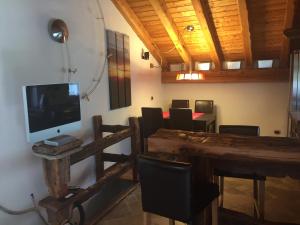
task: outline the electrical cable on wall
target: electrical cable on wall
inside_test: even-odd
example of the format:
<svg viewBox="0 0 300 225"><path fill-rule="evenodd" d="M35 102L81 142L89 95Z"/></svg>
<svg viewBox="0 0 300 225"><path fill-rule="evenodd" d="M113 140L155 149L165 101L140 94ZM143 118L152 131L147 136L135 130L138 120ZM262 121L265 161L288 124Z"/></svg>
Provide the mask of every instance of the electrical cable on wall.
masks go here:
<svg viewBox="0 0 300 225"><path fill-rule="evenodd" d="M69 48L68 42L66 42L64 43L65 47L67 56L67 70L66 68L67 78L68 82L72 81L71 80L70 68L71 64L71 60Z"/></svg>
<svg viewBox="0 0 300 225"><path fill-rule="evenodd" d="M35 200L34 194L31 194L31 198L33 206L33 207L21 210L14 210L8 209L8 208L1 205L0 206L0 211L1 211L7 214L15 216L20 215L21 215L33 212L37 213L39 217L43 222L46 225L50 225L47 221L42 215L38 206ZM73 216L73 209L76 209L77 209L80 215L80 219L79 223L73 223L75 224L82 225L84 224L85 218L85 214L82 205L74 203L74 208L70 210L70 215L68 219L61 222L60 225L65 225L70 224L68 225L73 225L73 224L71 221Z"/></svg>
<svg viewBox="0 0 300 225"><path fill-rule="evenodd" d="M159 68L164 69L163 66L163 60L161 55L158 55L160 59L160 65L156 66L153 64L151 64L150 68ZM176 46L173 47L165 52L160 52L166 54L167 54L173 51L174 49L175 51ZM154 43L152 44L156 47L155 48L159 49L157 45Z"/></svg>
<svg viewBox="0 0 300 225"><path fill-rule="evenodd" d="M16 216L17 215L21 215L33 212L37 213L38 215L45 225L50 225L42 215L37 205L33 194L31 194L32 204L33 202L33 207L21 210L12 210L5 207L1 205L0 206L0 211L1 211L7 214Z"/></svg>
<svg viewBox="0 0 300 225"><path fill-rule="evenodd" d="M105 54L104 62L103 62L101 71L96 73L96 75L92 80L92 82L89 88L83 93L82 98L89 101L90 96L92 95L99 85L100 84L103 77L107 61L110 56L107 56L107 51ZM105 34L106 29L106 25L102 8L100 2L99 4L99 0L96 0L96 1L100 15L100 16L95 19L98 20L102 20L103 24L103 29ZM106 35L104 35L105 41L106 44Z"/></svg>

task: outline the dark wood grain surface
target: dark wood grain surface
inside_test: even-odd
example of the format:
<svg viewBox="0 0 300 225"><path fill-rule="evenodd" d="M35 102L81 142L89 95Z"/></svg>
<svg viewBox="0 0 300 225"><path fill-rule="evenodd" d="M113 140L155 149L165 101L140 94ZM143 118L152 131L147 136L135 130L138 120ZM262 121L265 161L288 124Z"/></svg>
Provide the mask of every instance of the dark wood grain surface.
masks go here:
<svg viewBox="0 0 300 225"><path fill-rule="evenodd" d="M216 162L224 164L224 168L228 164L236 163L237 164L243 165L243 167L258 173L271 176L288 176L300 178L300 141L297 139L282 137L248 137L235 135L207 133L191 132L174 130L161 129L148 138L149 152L164 152L183 155L194 156L199 156L211 159Z"/></svg>

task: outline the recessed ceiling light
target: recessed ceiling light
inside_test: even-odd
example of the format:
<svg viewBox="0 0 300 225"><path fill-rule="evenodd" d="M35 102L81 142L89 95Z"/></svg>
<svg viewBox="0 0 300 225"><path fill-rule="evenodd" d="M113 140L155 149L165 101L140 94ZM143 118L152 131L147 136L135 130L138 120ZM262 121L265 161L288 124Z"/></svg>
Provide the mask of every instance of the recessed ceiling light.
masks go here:
<svg viewBox="0 0 300 225"><path fill-rule="evenodd" d="M192 25L187 25L186 28L186 30L190 32L194 31L194 26Z"/></svg>

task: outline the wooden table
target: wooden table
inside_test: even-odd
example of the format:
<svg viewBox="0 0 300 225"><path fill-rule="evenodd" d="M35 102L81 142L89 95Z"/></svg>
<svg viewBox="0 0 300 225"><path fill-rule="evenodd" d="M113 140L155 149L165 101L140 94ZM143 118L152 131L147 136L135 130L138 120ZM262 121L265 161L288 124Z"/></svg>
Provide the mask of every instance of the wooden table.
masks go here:
<svg viewBox="0 0 300 225"><path fill-rule="evenodd" d="M215 113L203 113L205 114L200 117L196 118L194 121L194 127L195 131L199 131L206 132L215 133L216 131L216 117Z"/></svg>
<svg viewBox="0 0 300 225"><path fill-rule="evenodd" d="M199 168L202 170L198 170L200 179L207 181L213 181L213 168L215 164L226 166L235 163L241 166L242 169L253 173L257 173L261 175L281 177L289 176L300 180L300 140L296 139L281 137L248 137L225 134L205 133L193 132L174 130L160 129L148 138L148 152L167 153L200 158L202 164Z"/></svg>
<svg viewBox="0 0 300 225"><path fill-rule="evenodd" d="M216 130L216 117L215 113L197 113L193 112L192 115L193 122L195 131L210 132L215 132ZM163 112L163 117L165 125L165 128L169 128L168 122L170 114L168 113L170 112Z"/></svg>

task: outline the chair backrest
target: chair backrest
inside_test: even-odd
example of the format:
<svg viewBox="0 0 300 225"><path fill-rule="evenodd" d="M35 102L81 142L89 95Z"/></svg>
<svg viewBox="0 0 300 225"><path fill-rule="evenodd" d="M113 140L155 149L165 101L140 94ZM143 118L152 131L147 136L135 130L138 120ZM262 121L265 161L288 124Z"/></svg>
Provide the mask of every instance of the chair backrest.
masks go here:
<svg viewBox="0 0 300 225"><path fill-rule="evenodd" d="M214 109L214 101L212 100L196 100L195 103L195 112L208 113L213 113Z"/></svg>
<svg viewBox="0 0 300 225"><path fill-rule="evenodd" d="M187 163L164 161L146 156L138 156L138 170L141 187L142 205L144 211L156 214L176 220L186 222L190 220L192 212L191 211L192 204L191 203L192 199L191 170L191 165Z"/></svg>
<svg viewBox="0 0 300 225"><path fill-rule="evenodd" d="M232 134L248 136L259 136L260 134L260 130L259 126L255 126L241 125L220 125L219 128L219 133L223 133Z"/></svg>
<svg viewBox="0 0 300 225"><path fill-rule="evenodd" d="M170 110L169 108L170 116L170 128L172 129L176 129L192 131L193 129L192 110L190 109L175 108L171 108Z"/></svg>
<svg viewBox="0 0 300 225"><path fill-rule="evenodd" d="M189 100L179 100L175 99L171 101L173 102L172 103L171 108L189 108Z"/></svg>
<svg viewBox="0 0 300 225"><path fill-rule="evenodd" d="M142 112L142 117L143 133L143 137L146 138L147 138L158 130L158 129L163 127L163 116L162 109L160 108L153 108L147 107L143 107L141 108Z"/></svg>

